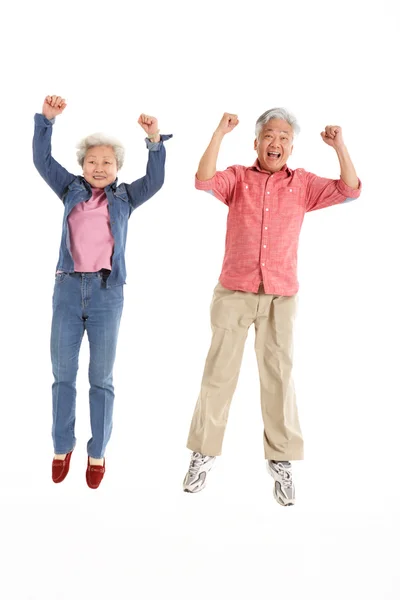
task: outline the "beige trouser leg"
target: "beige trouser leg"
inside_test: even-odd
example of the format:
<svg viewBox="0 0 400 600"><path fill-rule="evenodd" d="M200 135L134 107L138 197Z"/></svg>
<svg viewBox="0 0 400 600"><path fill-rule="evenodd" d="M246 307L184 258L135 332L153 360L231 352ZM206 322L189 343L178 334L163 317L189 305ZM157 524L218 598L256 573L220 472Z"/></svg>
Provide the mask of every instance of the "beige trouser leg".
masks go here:
<svg viewBox="0 0 400 600"><path fill-rule="evenodd" d="M273 296L261 293L255 326L256 338L255 347L259 370L261 391L261 403L264 426L264 447L265 457L270 460L298 460L303 458L303 441L298 416L294 385L292 377L293 335L293 328L296 311L297 297Z"/></svg>
<svg viewBox="0 0 400 600"><path fill-rule="evenodd" d="M232 398L237 384L245 343L250 325L254 322L257 310L258 295L249 293L227 290L219 284L215 287L211 310L211 322L213 334L211 346L206 361L200 392L195 409L191 425L187 446L190 450L200 452L205 455L216 456L221 454L222 444Z"/></svg>
<svg viewBox="0 0 400 600"><path fill-rule="evenodd" d="M250 325L256 323L256 351L259 367L261 386L261 400L265 431L264 444L266 458L274 460L289 460L303 458L302 438L297 413L293 383L291 378L292 364L292 334L296 303L296 298L265 295L262 289L258 294L227 290L219 284L215 288L211 311L211 320L213 336L204 371L200 393L193 416L187 445L190 450L211 456L220 455L231 402L237 384L245 343Z"/></svg>

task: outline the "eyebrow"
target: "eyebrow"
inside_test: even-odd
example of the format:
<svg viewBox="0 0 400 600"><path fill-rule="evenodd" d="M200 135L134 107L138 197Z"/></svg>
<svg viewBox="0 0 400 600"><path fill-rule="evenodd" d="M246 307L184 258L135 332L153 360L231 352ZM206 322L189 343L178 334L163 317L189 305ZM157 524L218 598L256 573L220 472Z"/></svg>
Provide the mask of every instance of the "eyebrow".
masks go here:
<svg viewBox="0 0 400 600"><path fill-rule="evenodd" d="M93 155L88 155L87 158L97 158L97 156ZM111 159L114 157L107 155L106 155L101 158L110 158L108 159L112 158Z"/></svg>
<svg viewBox="0 0 400 600"><path fill-rule="evenodd" d="M280 133L284 133L290 135L290 132L285 130L281 130L283 131L280 131ZM274 129L270 128L269 128L265 130L266 132L270 131L274 131Z"/></svg>

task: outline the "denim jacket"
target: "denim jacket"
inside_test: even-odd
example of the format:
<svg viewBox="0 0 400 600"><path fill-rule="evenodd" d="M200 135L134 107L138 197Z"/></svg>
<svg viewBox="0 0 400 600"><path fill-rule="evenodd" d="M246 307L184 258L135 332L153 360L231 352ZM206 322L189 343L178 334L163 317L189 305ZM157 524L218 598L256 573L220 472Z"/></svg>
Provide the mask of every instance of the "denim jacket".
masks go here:
<svg viewBox="0 0 400 600"><path fill-rule="evenodd" d="M173 135L161 135L161 142L155 143L146 138L146 142L149 152L146 175L130 184L122 183L118 185L118 178L104 189L108 202L111 231L114 238L114 250L112 258L112 269L107 281L107 287L115 286L124 284L126 279L125 252L127 233L128 220L132 212L161 189L164 181L166 152L163 142ZM33 142L33 161L38 171L45 181L64 203L64 212L61 241L57 271L74 272L74 263L71 252L68 217L72 209L80 202L89 200L92 195L91 185L81 176L77 176L70 173L57 162L51 155L51 138L54 119L50 121L41 114L36 114Z"/></svg>

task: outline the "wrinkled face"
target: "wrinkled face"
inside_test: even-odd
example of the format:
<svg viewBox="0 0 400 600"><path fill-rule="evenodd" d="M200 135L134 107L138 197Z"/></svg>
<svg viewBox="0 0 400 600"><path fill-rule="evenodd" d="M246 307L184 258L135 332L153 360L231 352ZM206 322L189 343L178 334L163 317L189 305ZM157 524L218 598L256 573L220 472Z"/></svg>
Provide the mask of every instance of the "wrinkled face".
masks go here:
<svg viewBox="0 0 400 600"><path fill-rule="evenodd" d="M257 139L255 140L254 147L257 153L260 166L264 169L270 172L278 172L286 163L288 158L292 152L293 146L293 131L291 127L285 120L279 119L270 119L264 126Z"/></svg>
<svg viewBox="0 0 400 600"><path fill-rule="evenodd" d="M112 147L108 146L96 146L89 149L86 154L83 165L83 175L87 182L93 187L104 188L115 181L118 169L117 168L116 158Z"/></svg>

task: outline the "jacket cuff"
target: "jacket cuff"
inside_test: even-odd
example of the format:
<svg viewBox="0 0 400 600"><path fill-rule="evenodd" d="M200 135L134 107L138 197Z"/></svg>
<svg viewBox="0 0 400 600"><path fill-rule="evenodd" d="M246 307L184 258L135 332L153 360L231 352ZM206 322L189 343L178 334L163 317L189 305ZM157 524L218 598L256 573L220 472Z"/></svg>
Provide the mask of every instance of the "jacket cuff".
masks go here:
<svg viewBox="0 0 400 600"><path fill-rule="evenodd" d="M52 120L47 119L44 115L40 113L36 113L34 117L35 124L38 125L48 127L52 126L55 122L55 118L51 119Z"/></svg>
<svg viewBox="0 0 400 600"><path fill-rule="evenodd" d="M148 150L153 151L158 151L161 147L163 144L163 142L173 137L173 134L164 134L160 135L161 140L158 142L152 142L149 138L145 138L146 145Z"/></svg>

